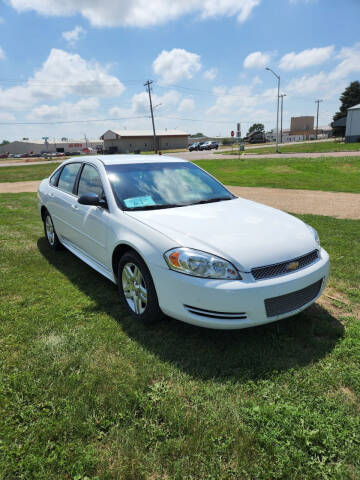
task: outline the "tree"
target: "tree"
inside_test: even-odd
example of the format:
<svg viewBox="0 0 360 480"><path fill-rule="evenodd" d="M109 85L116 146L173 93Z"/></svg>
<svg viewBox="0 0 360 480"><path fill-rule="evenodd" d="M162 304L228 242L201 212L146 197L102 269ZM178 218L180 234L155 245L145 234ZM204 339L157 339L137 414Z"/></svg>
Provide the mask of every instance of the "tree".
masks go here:
<svg viewBox="0 0 360 480"><path fill-rule="evenodd" d="M201 132L200 132L190 135L191 138L204 137L206 136Z"/></svg>
<svg viewBox="0 0 360 480"><path fill-rule="evenodd" d="M347 110L351 107L360 103L360 81L355 81L350 83L350 84L344 91L340 97L341 106L338 112L337 111L333 117L334 121L338 120L347 116ZM345 127L339 126L330 125L333 127L333 132L335 136L345 136Z"/></svg>
<svg viewBox="0 0 360 480"><path fill-rule="evenodd" d="M9 141L4 139L0 145L6 145L10 143Z"/></svg>
<svg viewBox="0 0 360 480"><path fill-rule="evenodd" d="M248 135L253 132L263 132L265 131L264 124L260 123L254 123L249 129L247 135Z"/></svg>
<svg viewBox="0 0 360 480"><path fill-rule="evenodd" d="M333 118L334 121L344 117L347 115L347 109L355 105L360 104L360 81L355 81L350 83L350 84L344 91L340 97L341 106L338 112L336 112Z"/></svg>

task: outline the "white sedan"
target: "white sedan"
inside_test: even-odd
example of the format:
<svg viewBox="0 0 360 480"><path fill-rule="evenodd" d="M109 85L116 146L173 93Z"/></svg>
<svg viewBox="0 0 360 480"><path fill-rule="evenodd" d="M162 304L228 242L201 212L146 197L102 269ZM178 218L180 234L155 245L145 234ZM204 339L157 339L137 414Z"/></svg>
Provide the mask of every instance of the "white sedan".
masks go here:
<svg viewBox="0 0 360 480"><path fill-rule="evenodd" d="M165 156L113 155L70 159L62 163L49 178L42 181L38 190L38 204L49 246L55 250L64 246L97 271L118 285L122 304L132 317L143 322L151 322L161 317L163 313L180 320L203 327L222 329L238 329L264 324L294 315L311 305L320 295L326 284L329 273L329 256L321 246L316 231L300 220L284 212L235 196L214 178L193 163Z"/></svg>

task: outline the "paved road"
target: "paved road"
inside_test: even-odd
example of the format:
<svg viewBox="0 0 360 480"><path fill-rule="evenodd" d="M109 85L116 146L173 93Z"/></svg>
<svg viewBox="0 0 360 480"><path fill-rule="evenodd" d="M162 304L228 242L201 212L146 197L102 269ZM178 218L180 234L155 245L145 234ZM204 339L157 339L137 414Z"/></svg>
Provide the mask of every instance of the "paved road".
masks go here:
<svg viewBox="0 0 360 480"><path fill-rule="evenodd" d="M264 159L269 158L273 159L278 158L284 159L289 158L310 158L333 157L347 157L360 156L360 151L348 151L344 152L327 152L305 153L283 153L275 154L277 153L267 154L244 154L240 156L240 160L243 159ZM239 156L235 155L226 155L217 153L203 152L183 152L179 153L171 154L171 156L188 160L201 160L230 159L237 160Z"/></svg>
<svg viewBox="0 0 360 480"><path fill-rule="evenodd" d="M236 195L293 213L304 214L313 214L329 216L339 218L360 219L360 194L345 193L339 192L328 192L308 190L299 190L247 187L229 186L228 188ZM38 186L41 181L28 181L26 182L18 182L0 183L0 193L36 192Z"/></svg>

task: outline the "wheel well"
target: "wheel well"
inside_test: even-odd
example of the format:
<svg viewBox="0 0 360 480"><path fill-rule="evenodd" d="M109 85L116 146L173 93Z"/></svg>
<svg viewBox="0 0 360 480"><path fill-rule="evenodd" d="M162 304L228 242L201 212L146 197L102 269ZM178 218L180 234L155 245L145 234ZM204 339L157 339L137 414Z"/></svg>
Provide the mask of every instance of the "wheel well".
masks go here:
<svg viewBox="0 0 360 480"><path fill-rule="evenodd" d="M43 221L45 220L45 216L47 212L47 210L45 206L42 206L41 211L41 217Z"/></svg>
<svg viewBox="0 0 360 480"><path fill-rule="evenodd" d="M126 244L121 244L116 247L113 253L112 258L112 267L115 278L117 278L118 263L122 255L130 251L134 252L138 254L138 253L135 249L130 246Z"/></svg>

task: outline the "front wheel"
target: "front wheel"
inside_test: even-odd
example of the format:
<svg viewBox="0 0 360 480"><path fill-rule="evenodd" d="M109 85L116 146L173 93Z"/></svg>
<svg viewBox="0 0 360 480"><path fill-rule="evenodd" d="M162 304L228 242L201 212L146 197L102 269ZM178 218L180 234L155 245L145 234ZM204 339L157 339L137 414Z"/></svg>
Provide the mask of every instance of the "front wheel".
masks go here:
<svg viewBox="0 0 360 480"><path fill-rule="evenodd" d="M52 219L49 213L47 211L44 218L44 230L47 241L50 248L54 250L58 250L61 248L61 244L55 230Z"/></svg>
<svg viewBox="0 0 360 480"><path fill-rule="evenodd" d="M128 252L123 255L119 261L117 281L121 302L124 307L133 318L144 323L150 324L160 319L163 315L160 309L154 284L150 273L144 262L139 255L134 252Z"/></svg>

